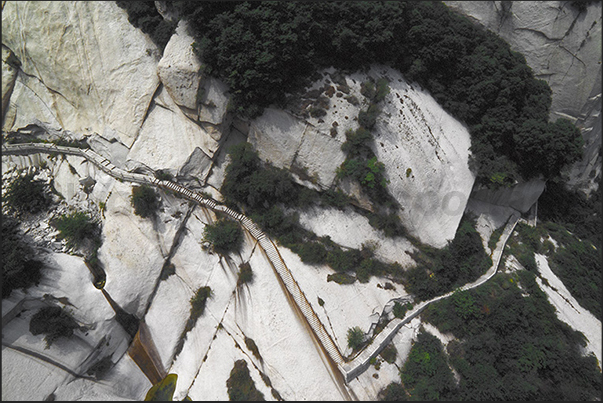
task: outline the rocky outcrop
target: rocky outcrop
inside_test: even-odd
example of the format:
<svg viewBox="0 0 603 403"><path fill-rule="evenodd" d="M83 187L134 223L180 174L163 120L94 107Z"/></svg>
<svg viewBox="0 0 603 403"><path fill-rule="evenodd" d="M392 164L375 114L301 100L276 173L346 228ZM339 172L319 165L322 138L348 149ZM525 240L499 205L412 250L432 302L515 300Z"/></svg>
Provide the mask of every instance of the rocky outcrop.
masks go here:
<svg viewBox="0 0 603 403"><path fill-rule="evenodd" d="M35 116L41 120L44 116L48 122L57 122L61 128L75 132L91 134L95 132L109 138L113 137L130 147L138 134L152 98L159 83L157 74L158 50L148 37L129 23L125 12L113 2L8 2L3 3L2 18L2 43L13 52L21 64L19 78L14 91L20 99L12 100L7 113L16 116L11 125L4 124L5 130L16 130L24 123L21 118L31 104L38 105ZM17 88L19 80L25 87L28 81L35 81L37 85L22 89Z"/></svg>
<svg viewBox="0 0 603 403"><path fill-rule="evenodd" d="M157 66L157 72L162 83L176 104L189 110L196 111L197 107L197 95L201 78L201 64L194 53L192 46L194 40L186 32L186 21L181 21L164 49L163 55Z"/></svg>
<svg viewBox="0 0 603 403"><path fill-rule="evenodd" d="M143 165L154 170L167 169L174 175L186 162L189 157L196 149L200 149L207 159L211 159L219 146L220 136L216 140L198 124L188 118L170 97L163 86L153 101L148 114L137 139L134 143L128 155L128 167L133 168L139 165Z"/></svg>
<svg viewBox="0 0 603 403"><path fill-rule="evenodd" d="M388 78L390 93L379 105L382 110L372 131L375 140L372 147L379 161L383 163L389 191L402 207L399 214L404 226L423 242L436 247L443 247L454 235L472 189L474 178L468 167L470 137L467 128L446 113L428 93L407 83L399 71L383 66L376 66L367 73L355 73L342 78L328 80L337 73L327 69L323 78L312 84L309 91L319 88L325 92L322 103L324 113L321 117L304 116L304 110L294 110L297 114L268 107L264 114L250 123L248 131L249 142L258 150L260 158L277 166L289 169L301 178L317 184L322 188L338 186L357 200L358 205L371 210L371 202L362 193L360 188L346 181L336 182L336 170L347 157L340 147L346 139L345 131L358 129L357 117L360 110L369 106L360 91L361 84L371 79ZM334 87L344 89L341 79L345 80L345 95ZM358 102L352 101L352 95Z"/></svg>
<svg viewBox="0 0 603 403"><path fill-rule="evenodd" d="M597 187L601 169L601 160L599 154L601 143L601 29L602 21L601 2L590 2L582 12L566 1L519 2L491 1L444 1L446 5L477 22L496 33L508 42L513 50L520 52L524 55L528 64L533 70L536 77L546 81L552 89L551 119L555 120L560 117L565 117L575 122L581 128L585 143L584 159L571 168L569 183L580 187L586 191Z"/></svg>

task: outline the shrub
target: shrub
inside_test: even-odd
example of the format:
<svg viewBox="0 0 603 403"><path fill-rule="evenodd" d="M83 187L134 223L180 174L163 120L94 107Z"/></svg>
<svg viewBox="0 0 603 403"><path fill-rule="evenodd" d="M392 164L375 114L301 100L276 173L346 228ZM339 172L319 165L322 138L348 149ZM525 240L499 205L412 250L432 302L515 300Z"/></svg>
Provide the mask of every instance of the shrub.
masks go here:
<svg viewBox="0 0 603 403"><path fill-rule="evenodd" d="M249 263L245 262L246 263L241 263L239 266L239 273L237 282L237 286L240 286L244 284L249 283L253 280L253 272Z"/></svg>
<svg viewBox="0 0 603 403"><path fill-rule="evenodd" d="M345 273L334 273L332 274L328 274L327 277L327 282L333 281L339 284L351 284L355 282L356 278L352 276Z"/></svg>
<svg viewBox="0 0 603 403"><path fill-rule="evenodd" d="M200 287L190 301L191 305L191 317L194 321L201 316L204 312L205 307L207 299L212 296L212 289L208 286L203 286L205 287Z"/></svg>
<svg viewBox="0 0 603 403"><path fill-rule="evenodd" d="M375 103L371 103L365 112L365 110L362 110L359 112L358 119L360 126L366 129L372 129L375 124L377 118L381 111L379 107Z"/></svg>
<svg viewBox="0 0 603 403"><path fill-rule="evenodd" d="M360 251L353 249L345 251L339 249L335 249L327 252L327 262L330 267L334 270L338 272L352 271L353 272L355 271L356 267L360 262L362 258Z"/></svg>
<svg viewBox="0 0 603 403"><path fill-rule="evenodd" d="M172 401L176 386L178 377L177 374L168 374L167 376L152 386L146 394L145 401ZM187 398L183 399L187 401Z"/></svg>
<svg viewBox="0 0 603 403"><path fill-rule="evenodd" d="M258 391L253 380L250 375L246 360L241 360L236 361L228 379L226 383L228 391L229 400L234 401L263 401L265 399L262 393Z"/></svg>
<svg viewBox="0 0 603 403"><path fill-rule="evenodd" d="M79 329L80 327L67 311L60 307L56 306L52 306L42 308L35 314L31 317L29 329L33 335L44 334L47 348L51 346L60 337L70 338L73 334L75 329Z"/></svg>
<svg viewBox="0 0 603 403"><path fill-rule="evenodd" d="M409 309L412 309L412 304L408 303L403 305L397 301L394 304L393 309L392 311L395 317L398 318L403 319Z"/></svg>
<svg viewBox="0 0 603 403"><path fill-rule="evenodd" d="M238 223L234 221L226 219L219 219L216 223L207 225L204 229L204 240L210 242L217 253L226 254L239 251L242 245L243 237L242 231Z"/></svg>
<svg viewBox="0 0 603 403"><path fill-rule="evenodd" d="M143 218L155 217L157 211L160 205L160 200L156 191L150 185L142 185L132 187L131 203L134 209L135 214Z"/></svg>
<svg viewBox="0 0 603 403"><path fill-rule="evenodd" d="M357 326L347 329L347 339L348 347L352 348L353 352L357 350L362 346L365 341L365 334L361 328Z"/></svg>
<svg viewBox="0 0 603 403"><path fill-rule="evenodd" d="M245 343L247 347L253 354L257 359L261 361L262 359L261 354L260 356L259 350L255 342L252 338L245 336Z"/></svg>
<svg viewBox="0 0 603 403"><path fill-rule="evenodd" d="M390 343L380 352L380 356L387 362L390 364L394 363L397 356L397 351L394 345Z"/></svg>
<svg viewBox="0 0 603 403"><path fill-rule="evenodd" d="M59 238L67 240L67 247L76 247L83 246L86 240L94 241L96 244L100 243L100 229L98 223L92 220L92 218L83 212L75 212L68 215L64 215L55 220L51 221L51 225L58 229L60 233Z"/></svg>
<svg viewBox="0 0 603 403"><path fill-rule="evenodd" d="M167 170L158 170L154 172L154 174L155 178L159 180L166 180L170 181L173 180L173 177L171 173Z"/></svg>
<svg viewBox="0 0 603 403"><path fill-rule="evenodd" d="M34 214L47 208L51 201L47 196L45 190L46 186L42 181L34 180L34 174L28 174L26 175L17 177L14 181L9 184L3 200L10 207L19 213L29 213Z"/></svg>

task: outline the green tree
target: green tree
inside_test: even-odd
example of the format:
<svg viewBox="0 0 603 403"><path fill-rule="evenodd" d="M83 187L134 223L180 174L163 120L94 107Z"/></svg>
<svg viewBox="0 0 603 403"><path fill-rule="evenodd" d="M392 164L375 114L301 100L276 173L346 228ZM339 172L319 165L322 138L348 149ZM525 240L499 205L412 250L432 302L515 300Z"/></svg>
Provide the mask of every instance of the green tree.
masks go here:
<svg viewBox="0 0 603 403"><path fill-rule="evenodd" d="M361 328L357 326L347 329L347 339L348 347L352 348L353 351L357 350L364 344L365 340L365 334Z"/></svg>
<svg viewBox="0 0 603 403"><path fill-rule="evenodd" d="M131 202L135 214L143 218L154 218L160 206L160 200L156 191L150 185L132 186Z"/></svg>
<svg viewBox="0 0 603 403"><path fill-rule="evenodd" d="M206 225L204 229L204 240L211 243L215 251L221 254L226 254L239 251L242 245L243 239L243 233L238 223L228 219L220 219L215 223Z"/></svg>

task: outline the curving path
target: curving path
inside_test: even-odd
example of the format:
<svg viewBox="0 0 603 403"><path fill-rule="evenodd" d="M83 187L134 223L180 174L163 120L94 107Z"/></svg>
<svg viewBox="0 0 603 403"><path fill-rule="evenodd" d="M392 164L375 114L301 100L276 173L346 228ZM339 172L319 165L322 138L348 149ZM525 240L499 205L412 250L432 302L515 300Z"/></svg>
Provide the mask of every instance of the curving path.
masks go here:
<svg viewBox="0 0 603 403"><path fill-rule="evenodd" d="M356 377L369 367L371 358L375 357L382 349L389 344L401 326L409 322L425 309L430 304L451 296L455 290L436 297L430 300L421 302L406 314L403 319L397 318L390 321L387 325L374 339L371 344L359 353L353 360L340 366L340 368L347 383ZM520 217L519 213L515 213L509 219L495 249L491 255L493 263L489 270L475 282L466 284L458 289L460 290L466 290L474 288L484 283L490 279L496 274L507 240L512 233Z"/></svg>
<svg viewBox="0 0 603 403"><path fill-rule="evenodd" d="M265 253L286 289L299 308L308 324L330 358L338 367L347 383L369 368L371 358L375 357L393 338L400 327L407 323L419 314L430 304L450 296L454 291L448 293L420 303L413 310L409 311L403 319L395 318L376 336L372 343L357 355L353 360L346 362L339 349L316 314L282 258L273 241L251 220L245 216L198 193L171 181L161 180L146 175L128 172L116 167L108 160L92 150L61 146L50 143L28 143L20 144L1 145L3 154L8 155L28 154L40 152L45 153L59 153L82 156L97 166L106 173L119 179L138 183L147 184L171 190L201 205L222 213L239 222L254 238ZM467 284L458 289L467 290L478 286L486 282L496 274L506 243L519 219L519 214L515 214L510 218L492 255L493 264L487 272L475 282Z"/></svg>

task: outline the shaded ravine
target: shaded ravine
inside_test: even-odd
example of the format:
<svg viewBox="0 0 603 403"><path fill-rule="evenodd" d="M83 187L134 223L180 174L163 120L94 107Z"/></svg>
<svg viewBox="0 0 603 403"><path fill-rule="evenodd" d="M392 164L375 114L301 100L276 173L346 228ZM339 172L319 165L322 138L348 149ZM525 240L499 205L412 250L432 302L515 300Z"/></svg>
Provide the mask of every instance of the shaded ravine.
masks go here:
<svg viewBox="0 0 603 403"><path fill-rule="evenodd" d="M339 369L346 383L352 380L365 371L370 366L370 359L374 357L392 340L399 328L420 314L429 304L451 296L454 291L420 303L402 319L397 318L391 321L375 338L371 344L361 351L350 362L346 360L318 317L285 263L273 241L249 218L215 201L172 181L161 180L142 174L128 172L114 166L110 161L91 150L60 146L50 143L7 144L2 146L3 153L7 155L29 154L38 152L51 153L62 153L82 156L97 166L106 173L121 180L147 184L173 191L203 206L224 214L240 223L258 243L260 247L267 257L290 298L294 301L310 330L310 334L319 342L331 364ZM487 272L475 282L467 284L458 289L465 290L479 286L490 279L496 274L505 245L520 217L516 213L509 220L493 254L493 264Z"/></svg>

